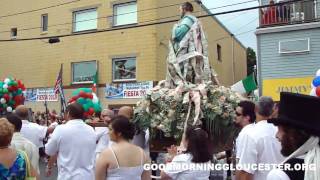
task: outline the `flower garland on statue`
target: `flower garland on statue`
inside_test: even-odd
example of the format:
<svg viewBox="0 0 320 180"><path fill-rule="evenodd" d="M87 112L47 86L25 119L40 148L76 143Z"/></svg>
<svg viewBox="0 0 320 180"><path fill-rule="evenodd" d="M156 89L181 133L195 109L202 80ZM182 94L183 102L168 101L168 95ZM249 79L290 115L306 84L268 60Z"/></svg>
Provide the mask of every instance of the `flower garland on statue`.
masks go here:
<svg viewBox="0 0 320 180"><path fill-rule="evenodd" d="M95 115L96 113L101 112L101 107L100 102L96 94L92 92L92 89L88 88L79 88L72 93L72 96L68 102L69 103L77 102L82 105L82 106L84 109L84 116L85 118L89 118Z"/></svg>
<svg viewBox="0 0 320 180"><path fill-rule="evenodd" d="M0 114L3 114L7 112L11 112L19 105L24 104L25 98L23 93L26 89L24 85L21 80L16 80L15 78L9 77L7 78L5 78L4 81L0 81Z"/></svg>
<svg viewBox="0 0 320 180"><path fill-rule="evenodd" d="M158 86L151 90L144 99L138 102L135 111L135 116L134 121L138 129L146 129L150 128L151 136L154 137L157 130L161 130L166 137L173 137L178 141L181 139L186 126L191 125L203 126L210 134L216 149L225 149L225 146L232 141L234 136L238 131L233 122L235 115L235 109L240 101L240 96L228 88L214 85L210 82L203 84L196 85L194 84L180 84L176 89L171 89L164 87L161 81Z"/></svg>

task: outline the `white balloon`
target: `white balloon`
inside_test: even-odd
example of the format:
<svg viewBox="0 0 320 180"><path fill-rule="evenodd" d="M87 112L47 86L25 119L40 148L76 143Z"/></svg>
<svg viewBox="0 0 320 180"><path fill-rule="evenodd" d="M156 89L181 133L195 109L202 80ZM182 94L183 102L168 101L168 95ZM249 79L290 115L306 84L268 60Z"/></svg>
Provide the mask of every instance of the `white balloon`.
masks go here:
<svg viewBox="0 0 320 180"><path fill-rule="evenodd" d="M2 103L0 104L5 104L6 102L7 101L3 98L1 98L0 102Z"/></svg>
<svg viewBox="0 0 320 180"><path fill-rule="evenodd" d="M310 96L314 96L317 97L316 92L316 88L312 88L311 93L310 91Z"/></svg>
<svg viewBox="0 0 320 180"><path fill-rule="evenodd" d="M4 81L5 84L8 84L10 81L9 77L8 79L7 77Z"/></svg>
<svg viewBox="0 0 320 180"><path fill-rule="evenodd" d="M320 76L320 69L316 72L316 76Z"/></svg>
<svg viewBox="0 0 320 180"><path fill-rule="evenodd" d="M7 112L12 112L13 111L12 107L8 106L7 108Z"/></svg>
<svg viewBox="0 0 320 180"><path fill-rule="evenodd" d="M93 92L93 97L92 102L95 103L95 104L99 102L99 100L96 94L94 93Z"/></svg>
<svg viewBox="0 0 320 180"><path fill-rule="evenodd" d="M3 86L4 89L7 89L8 87L7 83L6 85L5 83Z"/></svg>

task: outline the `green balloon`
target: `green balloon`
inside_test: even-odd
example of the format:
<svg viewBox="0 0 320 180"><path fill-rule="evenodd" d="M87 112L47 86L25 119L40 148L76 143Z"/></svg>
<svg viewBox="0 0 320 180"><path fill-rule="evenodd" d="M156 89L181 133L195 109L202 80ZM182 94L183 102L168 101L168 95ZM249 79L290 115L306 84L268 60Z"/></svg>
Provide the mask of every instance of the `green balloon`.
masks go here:
<svg viewBox="0 0 320 180"><path fill-rule="evenodd" d="M94 104L90 98L89 101L88 99L86 104L88 104L88 106L94 108Z"/></svg>
<svg viewBox="0 0 320 180"><path fill-rule="evenodd" d="M86 101L84 98L81 97L77 99L77 102L83 105L87 102Z"/></svg>
<svg viewBox="0 0 320 180"><path fill-rule="evenodd" d="M8 89L4 88L6 89L3 89L3 93L8 93L9 92Z"/></svg>
<svg viewBox="0 0 320 180"><path fill-rule="evenodd" d="M17 90L17 95L21 95L22 94L22 90L20 89Z"/></svg>
<svg viewBox="0 0 320 180"><path fill-rule="evenodd" d="M93 105L94 111L97 112L101 112L101 109L100 104L97 103Z"/></svg>
<svg viewBox="0 0 320 180"><path fill-rule="evenodd" d="M12 106L16 103L15 102L14 100L10 100L7 104L10 106Z"/></svg>
<svg viewBox="0 0 320 180"><path fill-rule="evenodd" d="M90 107L89 108L88 104L83 104L84 111L87 112L88 111Z"/></svg>

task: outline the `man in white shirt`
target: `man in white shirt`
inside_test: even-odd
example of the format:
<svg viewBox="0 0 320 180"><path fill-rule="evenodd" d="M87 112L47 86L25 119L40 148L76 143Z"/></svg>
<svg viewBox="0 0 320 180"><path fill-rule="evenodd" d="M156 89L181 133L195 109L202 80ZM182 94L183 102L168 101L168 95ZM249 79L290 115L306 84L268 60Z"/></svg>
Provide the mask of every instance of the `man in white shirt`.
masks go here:
<svg viewBox="0 0 320 180"><path fill-rule="evenodd" d="M251 129L254 125L254 123L256 118L255 113L255 104L252 102L248 100L244 100L239 103L237 108L236 109L236 117L234 121L235 125L241 128L242 128L236 140L236 154L237 162L240 157L243 147L243 141L242 143L243 136L251 131Z"/></svg>
<svg viewBox="0 0 320 180"><path fill-rule="evenodd" d="M96 127L95 130L96 135L97 139L96 155L96 158L98 158L99 154L106 148L111 144L111 140L110 140L108 132L109 132L108 128L106 127ZM101 112L100 119L105 122L108 126L111 122L111 120L114 116L114 112L112 110L108 109L105 109Z"/></svg>
<svg viewBox="0 0 320 180"><path fill-rule="evenodd" d="M84 110L82 106L78 103L71 103L66 109L66 117L67 123L59 126L56 128L48 142L45 146L46 153L50 156L57 156L58 174L58 180L65 180L94 179L94 165L95 159L96 137L95 133L93 128L88 125L84 123L83 118ZM48 167L47 171L49 171L53 167Z"/></svg>
<svg viewBox="0 0 320 180"><path fill-rule="evenodd" d="M22 127L20 132L23 136L24 137L31 141L31 142L39 148L43 147L43 141L47 135L53 132L54 128L49 128L42 126L39 125L35 123L29 122L28 117L28 108L24 105L19 105L16 109L14 113L22 119Z"/></svg>
<svg viewBox="0 0 320 180"><path fill-rule="evenodd" d="M239 164L241 168L237 173L237 179L244 180L251 180L249 179L258 180L266 180L268 174L271 169L269 171L267 168L263 170L255 168L261 164L278 164L284 159L280 152L281 146L279 142L276 137L277 128L273 125L267 122L273 111L274 101L269 97L260 97L259 101L256 106L256 123L249 133L247 133L243 136L242 143L243 141L243 146L238 165Z"/></svg>
<svg viewBox="0 0 320 180"><path fill-rule="evenodd" d="M27 154L29 158L33 168L37 170L38 174L40 173L39 168L39 149L30 141L22 136L20 132L22 126L22 122L20 118L17 115L13 114L8 114L7 117L8 121L12 124L13 124L15 129L15 133L13 135L11 142L10 147L14 149L23 151Z"/></svg>

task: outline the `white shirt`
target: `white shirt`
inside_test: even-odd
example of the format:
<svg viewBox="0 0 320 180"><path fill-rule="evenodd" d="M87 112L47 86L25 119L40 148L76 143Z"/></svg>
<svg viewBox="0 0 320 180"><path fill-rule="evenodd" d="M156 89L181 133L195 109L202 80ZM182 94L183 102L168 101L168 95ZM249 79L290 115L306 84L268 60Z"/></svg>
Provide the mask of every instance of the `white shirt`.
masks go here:
<svg viewBox="0 0 320 180"><path fill-rule="evenodd" d="M287 174L283 171L278 169L274 169L270 171L267 177L267 180L290 180L290 179Z"/></svg>
<svg viewBox="0 0 320 180"><path fill-rule="evenodd" d="M253 129L248 133L244 135L242 140L243 146L239 161L239 164L247 167L240 169L248 173L253 174L254 180L266 180L268 174L270 170L263 170L265 171L259 170L255 170L252 168L248 168L248 165L257 164L277 164L281 163L284 158L280 153L281 147L280 142L276 139L276 135L277 129L274 125L269 123L265 119L255 124Z"/></svg>
<svg viewBox="0 0 320 180"><path fill-rule="evenodd" d="M96 136L97 140L96 138L97 143L96 150L95 149L96 154L99 154L100 153L105 149L109 147L110 138L108 132L109 134L109 131L107 127L96 127L95 130Z"/></svg>
<svg viewBox="0 0 320 180"><path fill-rule="evenodd" d="M30 160L31 163L34 169L36 169L40 174L39 167L39 149L30 141L22 136L21 133L17 132L15 132L12 138L10 147L16 150L20 150L25 152Z"/></svg>
<svg viewBox="0 0 320 180"><path fill-rule="evenodd" d="M32 142L38 148L43 147L43 140L46 136L47 131L47 127L41 126L35 123L30 122L27 120L22 120L22 127L20 132L22 135L24 137Z"/></svg>
<svg viewBox="0 0 320 180"><path fill-rule="evenodd" d="M236 140L236 158L240 158L241 153L243 148L243 136L245 136L245 134L249 133L254 126L254 123L250 123L252 124L249 124L244 127L243 127L238 136Z"/></svg>
<svg viewBox="0 0 320 180"><path fill-rule="evenodd" d="M179 169L179 164L197 164L192 162L191 163L192 157L192 155L188 153L186 154L182 154L175 156L171 162L167 164L166 165L164 169L165 174L166 174L175 180L200 180L209 179L210 173L210 171L209 170L205 171L206 170L201 170L183 169L184 168ZM208 161L207 163L203 163L205 164L209 163Z"/></svg>
<svg viewBox="0 0 320 180"><path fill-rule="evenodd" d="M57 126L48 142L45 147L46 153L51 156L58 153L57 164L58 162L58 180L65 180L94 179L94 163L95 159L96 137L95 133L92 127L85 124L82 120L78 119L74 119L69 121L63 125Z"/></svg>

